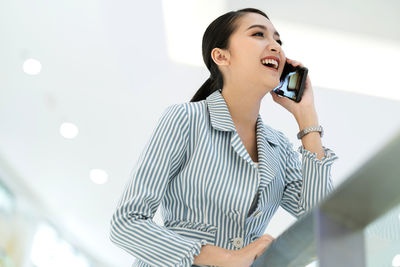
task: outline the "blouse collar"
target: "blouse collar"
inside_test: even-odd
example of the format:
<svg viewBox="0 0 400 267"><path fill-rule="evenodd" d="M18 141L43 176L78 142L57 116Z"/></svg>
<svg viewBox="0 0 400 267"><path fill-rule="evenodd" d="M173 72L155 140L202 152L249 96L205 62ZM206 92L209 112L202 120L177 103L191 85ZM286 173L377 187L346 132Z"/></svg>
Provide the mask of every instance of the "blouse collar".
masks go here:
<svg viewBox="0 0 400 267"><path fill-rule="evenodd" d="M206 102L209 110L210 118L212 126L217 130L222 131L232 131L237 132L233 122L232 118L225 100L222 94L222 90L218 89L211 94L206 98ZM279 144L278 143L277 138L272 128L264 124L260 114L258 114L257 121L257 135L261 134L265 137L267 141L275 145Z"/></svg>

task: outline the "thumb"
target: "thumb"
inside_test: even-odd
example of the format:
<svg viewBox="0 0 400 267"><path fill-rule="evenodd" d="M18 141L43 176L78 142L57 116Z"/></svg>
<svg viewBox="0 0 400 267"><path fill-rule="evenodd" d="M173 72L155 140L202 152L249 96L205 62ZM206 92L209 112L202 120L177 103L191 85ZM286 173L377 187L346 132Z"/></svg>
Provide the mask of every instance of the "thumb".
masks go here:
<svg viewBox="0 0 400 267"><path fill-rule="evenodd" d="M285 106L289 104L291 100L290 100L285 97L281 96L276 93L272 91L271 90L271 95L274 101L275 102L283 106Z"/></svg>

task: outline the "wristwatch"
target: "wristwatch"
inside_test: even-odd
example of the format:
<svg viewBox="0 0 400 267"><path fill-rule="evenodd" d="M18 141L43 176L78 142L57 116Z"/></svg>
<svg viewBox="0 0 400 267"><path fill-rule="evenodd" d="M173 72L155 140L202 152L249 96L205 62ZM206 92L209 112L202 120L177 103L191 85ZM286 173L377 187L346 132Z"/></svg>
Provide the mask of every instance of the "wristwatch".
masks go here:
<svg viewBox="0 0 400 267"><path fill-rule="evenodd" d="M300 139L306 135L307 134L311 132L318 131L316 132L320 132L320 136L322 137L324 133L323 128L320 124L319 126L313 126L306 128L302 130L297 134L297 138Z"/></svg>

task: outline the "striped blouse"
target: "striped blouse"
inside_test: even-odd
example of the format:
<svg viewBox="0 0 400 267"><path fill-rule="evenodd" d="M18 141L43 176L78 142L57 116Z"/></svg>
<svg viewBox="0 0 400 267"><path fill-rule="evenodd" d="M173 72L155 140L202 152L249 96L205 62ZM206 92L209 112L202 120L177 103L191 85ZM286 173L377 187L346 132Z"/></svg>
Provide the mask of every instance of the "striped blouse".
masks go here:
<svg viewBox="0 0 400 267"><path fill-rule="evenodd" d="M226 103L219 88L204 100L170 105L165 109L130 174L130 178L125 187L110 223L110 240L116 245L129 253L137 259L132 266L193 266L194 256L199 255L202 245L209 244L233 250L242 248L261 236L279 206L297 218L308 212L333 190L331 175L331 165L338 158L332 150L323 146L325 154L321 161L312 153L300 146L297 152L284 134L264 124L259 113L256 124L256 133L258 157L258 169L252 160L238 135ZM164 225L156 224L153 220L154 215L160 205Z"/></svg>

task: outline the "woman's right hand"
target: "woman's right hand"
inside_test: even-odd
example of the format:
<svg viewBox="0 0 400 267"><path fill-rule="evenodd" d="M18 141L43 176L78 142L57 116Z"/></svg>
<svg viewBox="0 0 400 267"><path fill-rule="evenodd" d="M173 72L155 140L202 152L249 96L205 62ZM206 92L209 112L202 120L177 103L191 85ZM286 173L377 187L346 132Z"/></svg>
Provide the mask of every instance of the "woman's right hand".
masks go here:
<svg viewBox="0 0 400 267"><path fill-rule="evenodd" d="M263 254L264 252L275 238L267 234L265 234L260 237L245 247L238 250L230 250L230 256L228 260L224 266L239 267L248 267L252 265L256 258L257 258Z"/></svg>

